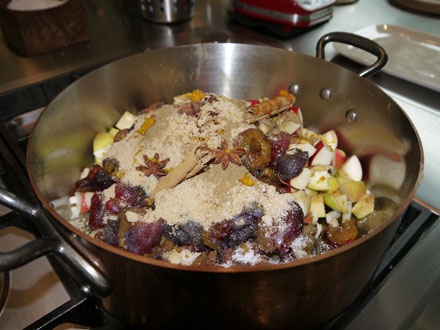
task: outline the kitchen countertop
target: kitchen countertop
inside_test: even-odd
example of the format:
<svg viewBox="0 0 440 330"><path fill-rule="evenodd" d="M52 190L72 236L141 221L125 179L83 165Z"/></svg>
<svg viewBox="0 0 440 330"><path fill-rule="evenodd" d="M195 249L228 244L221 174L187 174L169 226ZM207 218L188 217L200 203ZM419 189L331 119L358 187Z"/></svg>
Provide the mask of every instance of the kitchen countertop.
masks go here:
<svg viewBox="0 0 440 330"><path fill-rule="evenodd" d="M315 56L315 44L321 36L328 32L337 31L353 32L369 25L384 23L403 26L420 31L440 35L440 24L438 24L438 17L409 12L394 6L386 0L361 0L352 4L334 7L333 17L329 21L306 32L287 39L278 38L244 27L232 20L228 11L231 0L216 1L196 0L194 18L186 22L169 25L151 23L141 17L135 1L123 1L111 0L105 1L90 0L85 1L91 37L89 42L32 57L19 56L9 50L1 37L0 42L0 94L18 88L78 70L92 68L122 57L151 48L151 49L207 41L224 41L265 44Z"/></svg>

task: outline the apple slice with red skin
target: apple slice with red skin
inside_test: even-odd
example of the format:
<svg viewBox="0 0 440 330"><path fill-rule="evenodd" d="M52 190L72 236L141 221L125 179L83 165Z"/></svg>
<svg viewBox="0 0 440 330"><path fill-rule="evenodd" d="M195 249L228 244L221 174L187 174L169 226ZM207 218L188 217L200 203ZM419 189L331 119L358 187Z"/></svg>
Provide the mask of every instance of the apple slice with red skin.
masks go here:
<svg viewBox="0 0 440 330"><path fill-rule="evenodd" d="M333 163L333 165L335 168L336 169L340 169L347 159L346 153L341 149L337 149L339 148L335 149L335 155Z"/></svg>
<svg viewBox="0 0 440 330"><path fill-rule="evenodd" d="M321 140L315 144L316 151L309 161L311 166L322 165L331 165L333 161L335 154L333 149Z"/></svg>

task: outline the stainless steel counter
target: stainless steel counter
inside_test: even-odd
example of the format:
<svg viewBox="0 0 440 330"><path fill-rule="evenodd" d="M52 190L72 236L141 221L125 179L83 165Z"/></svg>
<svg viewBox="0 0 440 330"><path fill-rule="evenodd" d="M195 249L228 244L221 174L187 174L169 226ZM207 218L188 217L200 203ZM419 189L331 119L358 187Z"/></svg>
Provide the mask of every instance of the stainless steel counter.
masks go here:
<svg viewBox="0 0 440 330"><path fill-rule="evenodd" d="M9 50L2 39L0 39L0 94L18 87L34 83L70 72L100 65L118 58L142 51L147 48L155 48L207 41L226 41L245 43L262 43L311 55L315 55L315 45L320 36L331 31L343 31L352 32L368 25L385 23L399 25L425 32L440 34L440 26L438 18L409 12L393 6L386 0L361 0L353 4L335 7L333 19L303 34L287 39L281 39L243 27L230 19L228 11L231 0L197 0L195 14L192 20L183 23L168 25L151 23L141 18L135 1L110 0L106 1L89 0L85 2L87 11L91 36L90 42L55 51L30 58L19 56Z"/></svg>

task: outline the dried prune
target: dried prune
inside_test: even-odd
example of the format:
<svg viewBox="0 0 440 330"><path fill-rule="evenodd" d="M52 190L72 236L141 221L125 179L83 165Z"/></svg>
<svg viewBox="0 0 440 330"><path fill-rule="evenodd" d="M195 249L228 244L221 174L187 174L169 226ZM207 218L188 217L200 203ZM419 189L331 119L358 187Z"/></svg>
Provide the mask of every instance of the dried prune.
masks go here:
<svg viewBox="0 0 440 330"><path fill-rule="evenodd" d="M106 189L115 183L115 181L111 174L105 171L102 168L96 172L93 176L90 181L90 191L102 191Z"/></svg>
<svg viewBox="0 0 440 330"><path fill-rule="evenodd" d="M91 186L91 182L93 178L96 174L97 173L102 170L102 167L98 165L94 165L89 171L86 177L82 178L75 183L74 193L76 191L93 191L90 186Z"/></svg>
<svg viewBox="0 0 440 330"><path fill-rule="evenodd" d="M118 240L118 236L119 220L108 220L100 236L101 240L108 244L112 245L117 247L119 242Z"/></svg>
<svg viewBox="0 0 440 330"><path fill-rule="evenodd" d="M164 236L172 241L177 245L189 245L193 246L196 251L200 251L204 250L204 246L202 236L202 228L201 224L193 221L188 221L187 223L170 226L171 225L165 225L164 232Z"/></svg>
<svg viewBox="0 0 440 330"><path fill-rule="evenodd" d="M161 219L150 223L138 222L134 224L126 231L125 236L125 244L128 251L141 255L147 254L152 252L154 247L158 245L161 239L164 223Z"/></svg>
<svg viewBox="0 0 440 330"><path fill-rule="evenodd" d="M285 154L280 156L276 161L275 170L278 176L281 180L285 182L299 175L308 161L308 153L304 151L297 149L293 149L292 153Z"/></svg>
<svg viewBox="0 0 440 330"><path fill-rule="evenodd" d="M255 231L257 227L257 222L262 213L253 211L245 211L231 219L222 221L222 222L214 224L204 236L205 245L216 250L235 247L244 242L254 237L255 237Z"/></svg>
<svg viewBox="0 0 440 330"><path fill-rule="evenodd" d="M268 184L275 186L277 191L280 193L286 193L291 191L290 185L281 182L279 177L273 168L269 167L267 167L261 171L252 174L256 177L261 181Z"/></svg>
<svg viewBox="0 0 440 330"><path fill-rule="evenodd" d="M235 247L251 238L255 236L257 218L250 214L242 213L242 214L234 218L233 223L233 229L231 233L224 239L224 245L228 247Z"/></svg>
<svg viewBox="0 0 440 330"><path fill-rule="evenodd" d="M290 144L291 138L289 134L285 132L281 132L277 135L273 136L269 139L271 146L272 153L271 151L271 161L270 166L274 166L276 163L278 158L282 155L284 155Z"/></svg>
<svg viewBox="0 0 440 330"><path fill-rule="evenodd" d="M256 128L251 128L241 133L238 139L237 138L236 146L244 148L245 151L242 157L243 164L250 170L260 170L268 166L271 160L271 145L262 131Z"/></svg>

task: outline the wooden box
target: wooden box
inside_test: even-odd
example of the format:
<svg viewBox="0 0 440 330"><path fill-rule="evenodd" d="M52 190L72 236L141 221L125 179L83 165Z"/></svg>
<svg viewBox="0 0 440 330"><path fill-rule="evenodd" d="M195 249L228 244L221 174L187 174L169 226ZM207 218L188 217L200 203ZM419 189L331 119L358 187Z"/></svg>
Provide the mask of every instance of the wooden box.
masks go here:
<svg viewBox="0 0 440 330"><path fill-rule="evenodd" d="M10 49L21 55L32 56L87 41L90 39L86 12L82 0L58 0L61 4L54 7L43 9L22 10L10 9L14 6L7 6L14 0L0 0L0 26L2 30L5 41Z"/></svg>

